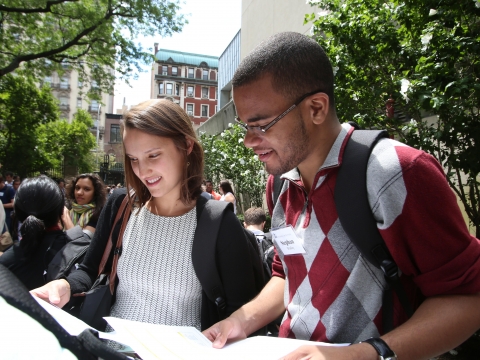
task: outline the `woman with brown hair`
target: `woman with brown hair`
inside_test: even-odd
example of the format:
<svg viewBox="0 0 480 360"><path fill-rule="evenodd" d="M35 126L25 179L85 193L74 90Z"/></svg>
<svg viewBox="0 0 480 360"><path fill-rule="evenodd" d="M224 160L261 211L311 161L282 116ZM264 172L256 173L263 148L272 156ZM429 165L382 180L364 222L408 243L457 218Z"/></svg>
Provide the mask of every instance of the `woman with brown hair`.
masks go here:
<svg viewBox="0 0 480 360"><path fill-rule="evenodd" d="M196 137L189 117L179 106L168 100L149 100L131 109L124 117L122 128L126 182L126 188L134 188L135 196L127 195L133 210L125 229L122 248L117 270L118 282L116 289L116 299L111 309L111 316L149 323L182 326L192 326L204 330L219 319L217 305L206 296L192 263L192 245L197 226L200 206L208 201L200 196L203 173L203 151ZM249 251L241 225L232 211L227 211L223 216L216 243L215 260L225 293L226 317L256 295L254 272ZM88 290L97 276L98 267L118 208L126 193L126 189L118 189L111 195L100 217L98 227L89 250L80 269L66 279L54 281L36 290L32 293L59 306L65 305L70 300L70 295ZM111 239L114 245L118 235L118 230Z"/></svg>

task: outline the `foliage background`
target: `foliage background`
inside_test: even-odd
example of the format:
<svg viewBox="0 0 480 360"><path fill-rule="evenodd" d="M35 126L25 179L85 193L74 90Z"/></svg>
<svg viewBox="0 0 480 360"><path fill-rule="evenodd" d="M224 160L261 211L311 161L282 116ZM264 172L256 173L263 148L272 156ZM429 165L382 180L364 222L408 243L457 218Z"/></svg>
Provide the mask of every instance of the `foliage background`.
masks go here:
<svg viewBox="0 0 480 360"><path fill-rule="evenodd" d="M409 0L405 1L357 0L311 1L311 3L325 10L319 13L307 15L305 21L313 24L313 35L324 48L332 63L337 76L335 81L337 113L341 121L353 120L365 127L385 128L404 142L414 147L422 149L436 157L446 170L448 182L462 202L470 222L474 226L476 237L480 237L480 216L479 207L480 193L478 177L480 170L480 124L479 120L480 86L480 0ZM396 115L390 118L386 116L386 102L392 100ZM430 115L437 115L428 121L424 118Z"/></svg>
<svg viewBox="0 0 480 360"><path fill-rule="evenodd" d="M201 134L200 141L204 149L205 157L205 179L213 181L214 187L223 179L228 179L233 183L235 194L237 201L237 213L240 209L243 211L253 206L262 207L264 193L266 182L266 174L263 165L255 154L251 149L245 147L243 143L244 131L240 126L229 124L230 128L217 135L211 135Z"/></svg>

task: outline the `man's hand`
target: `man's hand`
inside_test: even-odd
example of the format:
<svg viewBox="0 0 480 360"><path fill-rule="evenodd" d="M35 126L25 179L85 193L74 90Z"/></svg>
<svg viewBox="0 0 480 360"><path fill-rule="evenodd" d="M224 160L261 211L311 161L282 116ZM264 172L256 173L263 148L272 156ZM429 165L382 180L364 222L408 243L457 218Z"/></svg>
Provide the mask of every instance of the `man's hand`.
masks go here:
<svg viewBox="0 0 480 360"><path fill-rule="evenodd" d="M378 359L378 354L371 345L363 343L364 344L357 344L349 346L316 346L306 345L302 346L280 359L283 360L373 360Z"/></svg>
<svg viewBox="0 0 480 360"><path fill-rule="evenodd" d="M236 340L245 339L247 336L239 320L233 317L228 318L219 322L207 329L202 332L209 340L213 342L213 348L222 348L228 340Z"/></svg>
<svg viewBox="0 0 480 360"><path fill-rule="evenodd" d="M31 295L38 297L51 303L61 308L70 300L70 286L68 282L63 279L58 280L54 280L39 288L34 289L30 291Z"/></svg>

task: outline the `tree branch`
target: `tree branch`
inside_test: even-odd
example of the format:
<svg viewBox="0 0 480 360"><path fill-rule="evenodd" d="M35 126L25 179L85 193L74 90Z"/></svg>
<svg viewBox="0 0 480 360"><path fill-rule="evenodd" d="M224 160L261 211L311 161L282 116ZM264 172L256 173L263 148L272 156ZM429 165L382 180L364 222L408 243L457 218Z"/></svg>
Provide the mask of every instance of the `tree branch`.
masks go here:
<svg viewBox="0 0 480 360"><path fill-rule="evenodd" d="M21 55L17 56L10 64L5 67L0 69L0 77L6 74L11 72L19 67L21 62L34 60L41 58L48 58L60 53L79 43L82 38L96 30L100 26L112 17L112 13L109 9L104 17L97 23L87 28L82 31L70 41L61 46L57 48L35 54L31 54Z"/></svg>
<svg viewBox="0 0 480 360"><path fill-rule="evenodd" d="M45 8L34 8L30 9L26 8L13 8L2 5L0 5L0 11L15 13L44 13L51 12L51 8L52 6L68 2L77 2L80 0L53 0L51 1L47 1L46 6Z"/></svg>

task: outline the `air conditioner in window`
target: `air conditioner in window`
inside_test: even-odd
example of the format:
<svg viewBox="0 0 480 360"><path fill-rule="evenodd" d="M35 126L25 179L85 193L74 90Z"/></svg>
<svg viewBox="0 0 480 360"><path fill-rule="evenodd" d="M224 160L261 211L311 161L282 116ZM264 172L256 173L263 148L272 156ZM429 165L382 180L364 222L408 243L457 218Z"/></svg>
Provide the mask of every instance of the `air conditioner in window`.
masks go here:
<svg viewBox="0 0 480 360"><path fill-rule="evenodd" d="M188 92L187 95L189 97L193 97L193 92Z"/></svg>
<svg viewBox="0 0 480 360"><path fill-rule="evenodd" d="M163 74L164 76L168 74L167 72L162 72L162 76Z"/></svg>
<svg viewBox="0 0 480 360"><path fill-rule="evenodd" d="M207 94L203 94L202 97L203 98L208 98L208 95Z"/></svg>
<svg viewBox="0 0 480 360"><path fill-rule="evenodd" d="M193 116L193 111L187 111L187 113L189 116Z"/></svg>

